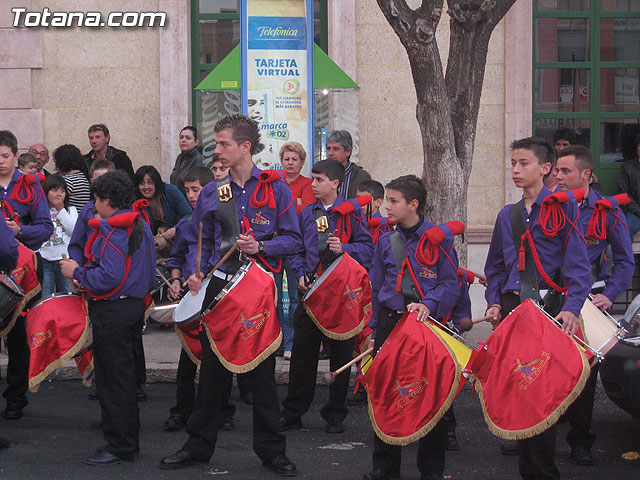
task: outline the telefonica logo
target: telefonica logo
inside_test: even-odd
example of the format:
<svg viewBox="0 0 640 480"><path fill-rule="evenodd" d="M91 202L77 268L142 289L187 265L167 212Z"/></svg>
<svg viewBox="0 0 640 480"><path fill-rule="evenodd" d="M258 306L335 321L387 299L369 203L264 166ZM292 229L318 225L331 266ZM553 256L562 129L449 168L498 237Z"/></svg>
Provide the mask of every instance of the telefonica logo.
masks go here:
<svg viewBox="0 0 640 480"><path fill-rule="evenodd" d="M289 38L296 38L298 35L298 29L277 27L262 26L258 28L259 38L268 37L284 39Z"/></svg>

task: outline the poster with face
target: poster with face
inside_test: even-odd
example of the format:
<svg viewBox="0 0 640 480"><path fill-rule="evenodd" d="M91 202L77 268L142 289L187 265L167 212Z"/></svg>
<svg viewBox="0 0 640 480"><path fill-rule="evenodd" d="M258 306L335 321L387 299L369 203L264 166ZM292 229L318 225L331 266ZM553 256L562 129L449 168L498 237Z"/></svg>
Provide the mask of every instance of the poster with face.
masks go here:
<svg viewBox="0 0 640 480"><path fill-rule="evenodd" d="M307 13L313 11L312 1L306 0L247 0L247 39L246 64L247 115L258 123L264 148L253 157L255 164L262 169L282 169L279 156L280 146L289 141L296 141L302 144L306 151L310 149L309 133L311 126L309 122L311 111L309 100L308 43L309 38Z"/></svg>

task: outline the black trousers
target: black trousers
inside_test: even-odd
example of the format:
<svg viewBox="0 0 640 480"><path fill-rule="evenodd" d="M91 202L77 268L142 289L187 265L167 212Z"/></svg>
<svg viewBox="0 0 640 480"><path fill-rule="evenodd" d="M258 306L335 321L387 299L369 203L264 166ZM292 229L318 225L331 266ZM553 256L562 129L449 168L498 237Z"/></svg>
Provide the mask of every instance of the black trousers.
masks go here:
<svg viewBox="0 0 640 480"><path fill-rule="evenodd" d="M599 363L596 363L591 369L591 373L583 390L580 395L568 409L566 413L570 428L567 434L566 439L572 449L579 445L589 449L591 448L595 440L595 435L590 431L592 420L593 406L599 368Z"/></svg>
<svg viewBox="0 0 640 480"><path fill-rule="evenodd" d="M522 478L526 480L555 480L561 478L555 462L556 438L556 425L552 426L540 434L525 440L518 440L519 450L519 471ZM512 293L508 293L502 296L501 305L501 315L503 319L515 308L521 303L519 295ZM559 312L548 312L551 314L556 314Z"/></svg>
<svg viewBox="0 0 640 480"><path fill-rule="evenodd" d="M186 423L194 409L196 392L195 387L195 378L197 370L197 365L191 359L184 349L181 349L176 378L176 405L169 410L172 415L179 415Z"/></svg>
<svg viewBox="0 0 640 480"><path fill-rule="evenodd" d="M196 398L195 408L187 424L188 439L181 448L199 460L206 461L213 455L217 439L218 426L222 417L222 408L232 384L232 373L224 367L213 352L205 332L201 331L200 336L203 352L202 362L200 368L200 380ZM275 371L275 356L271 355L256 367L247 377L252 379L255 397L253 407L253 450L262 461L269 461L274 455L286 452L286 437L277 431L279 409L274 371ZM211 277L205 301L209 298L213 298L228 283L216 277Z"/></svg>
<svg viewBox="0 0 640 480"><path fill-rule="evenodd" d="M316 382L316 374L318 366L320 344L323 340L329 344L330 360L331 371L335 371L353 358L353 352L355 337L345 340L338 340L330 339L322 333L307 314L301 302L294 313L294 334L287 395L283 402L282 417L288 419L298 419L309 410L314 397ZM330 424L342 422L349 412L345 404L349 386L350 371L346 370L336 377L335 382L330 385L328 402L321 408L321 416Z"/></svg>
<svg viewBox="0 0 640 480"><path fill-rule="evenodd" d="M419 440L417 459L417 466L422 475L426 476L431 473L442 475L444 471L445 461L447 426L448 421L445 415L428 434ZM373 469L382 469L387 472L399 472L401 464L401 447L384 443L378 436L374 435ZM376 336L374 344L374 352L377 352L403 315L383 307L379 312L376 330Z"/></svg>
<svg viewBox="0 0 640 480"><path fill-rule="evenodd" d="M30 352L27 339L25 317L19 316L10 332L7 335L7 347L8 361L6 379L8 385L3 394L7 404L13 408L22 409L29 403L26 394L28 387L28 379ZM39 283L41 284L43 279L43 263L40 254L36 252L36 261L37 265L36 272ZM41 299L41 293L37 293L28 303L25 308L26 311Z"/></svg>
<svg viewBox="0 0 640 480"><path fill-rule="evenodd" d="M107 451L123 459L132 459L139 450L139 413L136 397L136 365L134 357L134 345L140 332L139 325L144 312L144 305L141 299L127 298L113 301L92 301L88 306L93 328L95 370L98 377L97 390L102 416L103 432L107 445Z"/></svg>
<svg viewBox="0 0 640 480"><path fill-rule="evenodd" d="M142 385L146 383L146 365L144 349L142 335L142 329L144 325L144 314L139 321L138 334L135 342L133 346L133 351L136 367L136 381L138 385Z"/></svg>

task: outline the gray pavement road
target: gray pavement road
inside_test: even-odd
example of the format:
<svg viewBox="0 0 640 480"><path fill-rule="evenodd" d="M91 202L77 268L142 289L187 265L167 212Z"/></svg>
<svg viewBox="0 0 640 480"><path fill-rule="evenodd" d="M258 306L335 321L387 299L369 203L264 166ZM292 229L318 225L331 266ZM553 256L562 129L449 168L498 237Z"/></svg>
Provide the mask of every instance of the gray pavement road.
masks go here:
<svg viewBox="0 0 640 480"><path fill-rule="evenodd" d="M77 381L45 381L37 394L30 394L30 402L21 421L7 421L0 417L0 435L9 437L13 443L11 448L0 452L0 479L193 479L210 478L251 480L279 478L260 465L251 448L251 409L238 401L236 388L232 398L238 407L235 431L220 433L217 449L210 463L191 467L180 471L163 471L156 468L160 458L177 450L186 437L184 432L164 432L162 426L174 398L174 386L165 382L147 385L148 401L141 404L141 454L134 463L112 466L94 467L83 464L84 459L103 443L102 433L91 429L89 424L99 418L98 403L87 399L87 390ZM300 478L314 480L357 480L371 468L372 433L365 406L352 407L346 421L346 433L338 435L325 434L318 410L327 399L328 387L318 386L311 412L303 418L304 430L288 432L288 455L297 464ZM580 467L572 465L569 459L569 449L564 439L567 425L559 425L557 458L563 479L640 479L640 461L625 461L620 456L623 452L640 450L640 427L632 422L629 416L611 403L602 390L597 390L593 432L598 436L594 449L598 464L593 467ZM490 434L484 422L477 397L467 385L454 404L458 421L458 436L462 450L447 453L446 478L478 480L483 479L509 480L518 478L516 458L499 455L500 440ZM420 477L415 465L416 444L404 448L402 474L404 479L416 480ZM279 388L280 399L286 394L286 386Z"/></svg>

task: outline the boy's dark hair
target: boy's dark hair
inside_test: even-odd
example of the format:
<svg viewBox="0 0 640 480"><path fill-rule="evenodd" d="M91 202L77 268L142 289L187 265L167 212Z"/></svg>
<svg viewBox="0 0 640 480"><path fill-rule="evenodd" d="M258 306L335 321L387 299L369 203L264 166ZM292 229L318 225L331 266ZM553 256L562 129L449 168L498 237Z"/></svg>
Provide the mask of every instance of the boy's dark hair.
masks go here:
<svg viewBox="0 0 640 480"><path fill-rule="evenodd" d="M89 173L89 178L92 177L94 172L98 170L106 170L110 172L115 170L115 164L111 161L105 158L101 159L97 159L92 162Z"/></svg>
<svg viewBox="0 0 640 480"><path fill-rule="evenodd" d="M38 162L36 158L32 154L28 153L22 153L18 158L18 167L22 167L30 163L36 163Z"/></svg>
<svg viewBox="0 0 640 480"><path fill-rule="evenodd" d="M330 181L337 180L340 182L342 182L344 178L345 170L343 165L339 161L331 159L322 160L315 163L312 168L312 173L317 174L322 174L327 176Z"/></svg>
<svg viewBox="0 0 640 480"><path fill-rule="evenodd" d="M417 212L419 214L423 214L426 201L426 190L420 178L414 175L405 175L390 181L385 187L387 190L391 189L399 191L403 196L406 202L408 203L415 199L419 201Z"/></svg>
<svg viewBox="0 0 640 480"><path fill-rule="evenodd" d="M54 161L57 170L63 174L75 170L83 170L85 164L84 162L84 158L80 150L74 144L65 144L58 147L53 153Z"/></svg>
<svg viewBox="0 0 640 480"><path fill-rule="evenodd" d="M104 200L109 200L111 207L117 210L130 208L135 199L134 186L128 174L120 170L117 170L107 173L99 177L91 186L91 194Z"/></svg>
<svg viewBox="0 0 640 480"><path fill-rule="evenodd" d="M554 145L558 140L564 140L568 141L571 145L575 145L577 142L577 136L575 132L571 129L567 128L562 128L555 131L553 135L553 141Z"/></svg>
<svg viewBox="0 0 640 480"><path fill-rule="evenodd" d="M149 175L150 179L154 182L155 186L155 192L154 197L160 197L164 192L164 183L161 178L161 175L155 167L150 165L146 165L141 167L135 172L134 179L136 194L137 198L142 198L142 195L140 191L139 186L143 181L145 175Z"/></svg>
<svg viewBox="0 0 640 480"><path fill-rule="evenodd" d="M591 151L587 147L580 145L572 145L568 147L563 149L558 155L558 159L568 156L574 156L576 160L576 164L580 172L588 168L592 173L594 169L594 162L593 157Z"/></svg>
<svg viewBox="0 0 640 480"><path fill-rule="evenodd" d="M510 146L512 152L518 149L524 149L532 151L538 160L538 164L550 163L552 166L555 159L555 154L553 149L546 140L538 137L529 137L513 141Z"/></svg>
<svg viewBox="0 0 640 480"><path fill-rule="evenodd" d="M264 149L264 145L259 142L261 136L257 122L241 114L232 114L224 117L217 121L214 127L215 134L229 128L232 132L232 138L238 145L247 141L251 144L250 154L254 155L260 152Z"/></svg>
<svg viewBox="0 0 640 480"><path fill-rule="evenodd" d="M185 130L188 130L192 132L195 140L197 141L198 139L198 133L196 128L192 126L188 125L190 126L186 126L181 129L180 133Z"/></svg>
<svg viewBox="0 0 640 480"><path fill-rule="evenodd" d="M14 155L17 154L18 148L18 144L17 139L11 131L7 130L0 130L0 146L5 146L11 149L11 150Z"/></svg>
<svg viewBox="0 0 640 480"><path fill-rule="evenodd" d="M106 125L102 124L94 124L89 127L88 132L89 133L97 131L101 131L104 133L105 137L110 135L109 130Z"/></svg>
<svg viewBox="0 0 640 480"><path fill-rule="evenodd" d="M63 188L65 191L64 207L67 208L69 207L69 203L70 201L68 188L66 183L64 179L61 175L57 174L50 174L46 179L43 188L45 195L48 195L49 191L58 188Z"/></svg>
<svg viewBox="0 0 640 480"><path fill-rule="evenodd" d="M384 189L383 185L379 182L375 180L368 180L360 183L357 188L357 191L368 192L372 196L375 201L384 197Z"/></svg>
<svg viewBox="0 0 640 480"><path fill-rule="evenodd" d="M213 172L210 168L203 166L194 166L186 172L183 182L199 182L202 187L213 181L215 177L214 176Z"/></svg>

